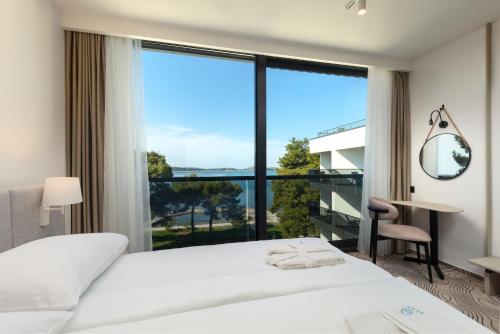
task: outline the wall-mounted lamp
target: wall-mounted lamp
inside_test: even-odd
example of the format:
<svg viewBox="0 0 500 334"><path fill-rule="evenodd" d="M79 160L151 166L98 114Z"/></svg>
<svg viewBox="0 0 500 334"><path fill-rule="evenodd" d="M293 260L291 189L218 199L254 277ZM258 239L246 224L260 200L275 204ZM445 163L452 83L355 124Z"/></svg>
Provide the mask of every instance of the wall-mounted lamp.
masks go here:
<svg viewBox="0 0 500 334"><path fill-rule="evenodd" d="M350 10L357 2L358 5L358 15L365 15L367 12L366 0L351 0L346 4L345 8L346 10Z"/></svg>
<svg viewBox="0 0 500 334"><path fill-rule="evenodd" d="M79 178L75 177L54 177L45 179L42 202L40 209L40 226L47 226L50 222L50 211L60 211L62 215L64 212L65 206L82 202L82 195L80 185Z"/></svg>
<svg viewBox="0 0 500 334"><path fill-rule="evenodd" d="M445 128L448 126L448 122L444 120L443 121L442 115L441 113L445 110L445 106L443 104L440 109L433 110L430 115L429 124L430 125L432 126L439 117L440 121L438 124L439 127L444 129ZM434 112L438 114L434 120L433 118Z"/></svg>

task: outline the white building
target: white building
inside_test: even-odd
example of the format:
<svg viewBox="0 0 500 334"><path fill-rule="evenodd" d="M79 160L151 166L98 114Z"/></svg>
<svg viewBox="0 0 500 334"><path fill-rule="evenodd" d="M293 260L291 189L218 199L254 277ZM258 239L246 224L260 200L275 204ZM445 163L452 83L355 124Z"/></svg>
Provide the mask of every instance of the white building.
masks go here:
<svg viewBox="0 0 500 334"><path fill-rule="evenodd" d="M365 138L366 126L363 120L332 129L320 132L317 138L310 139L310 153L320 153L320 169L323 174L349 175L352 177L346 177L322 180L320 187L320 204L321 216L327 216L326 220L322 218L319 222L321 236L328 240L351 239L357 238L356 224L359 223L362 187L362 179L359 175L363 173Z"/></svg>

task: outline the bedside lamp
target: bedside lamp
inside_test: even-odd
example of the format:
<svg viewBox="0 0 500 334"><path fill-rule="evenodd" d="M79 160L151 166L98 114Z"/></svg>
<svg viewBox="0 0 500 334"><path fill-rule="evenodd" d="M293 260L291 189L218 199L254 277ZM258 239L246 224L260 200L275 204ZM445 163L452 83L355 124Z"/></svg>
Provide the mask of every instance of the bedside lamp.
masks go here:
<svg viewBox="0 0 500 334"><path fill-rule="evenodd" d="M60 211L62 215L64 212L65 206L82 202L82 196L79 179L78 177L54 177L45 179L42 202L40 209L40 226L47 226L50 222L50 211Z"/></svg>

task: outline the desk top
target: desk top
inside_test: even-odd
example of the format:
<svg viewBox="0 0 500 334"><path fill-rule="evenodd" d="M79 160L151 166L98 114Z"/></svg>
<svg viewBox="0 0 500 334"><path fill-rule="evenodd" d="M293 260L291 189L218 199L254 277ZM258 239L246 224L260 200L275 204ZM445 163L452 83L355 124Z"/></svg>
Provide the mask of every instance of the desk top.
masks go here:
<svg viewBox="0 0 500 334"><path fill-rule="evenodd" d="M491 257L487 257L474 259L469 260L470 263L474 264L492 271L500 273L500 257L490 256Z"/></svg>
<svg viewBox="0 0 500 334"><path fill-rule="evenodd" d="M431 210L439 212L452 213L459 213L464 211L463 209L447 205L437 203L418 201L399 201L391 200L390 203L397 205L412 207L424 209Z"/></svg>

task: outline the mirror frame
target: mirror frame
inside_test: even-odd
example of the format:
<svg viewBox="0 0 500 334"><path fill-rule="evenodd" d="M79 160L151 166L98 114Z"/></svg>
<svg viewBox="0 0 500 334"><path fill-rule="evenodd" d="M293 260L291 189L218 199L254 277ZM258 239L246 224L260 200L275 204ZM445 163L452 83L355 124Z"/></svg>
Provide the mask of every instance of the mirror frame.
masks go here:
<svg viewBox="0 0 500 334"><path fill-rule="evenodd" d="M465 139L461 136L457 134L445 132L444 133L440 133L433 136L427 140L425 141L420 150L419 155L419 161L420 167L424 172L426 174L430 177L436 180L443 181L447 181L455 179L464 174L467 170L470 165L472 158L472 150L470 146L467 141L466 143L469 148L469 159L467 165L466 165L461 173L453 177L449 178L441 178L431 175L423 168L422 163L422 156L423 150L427 142L428 142L434 138L441 135L447 135L445 134L452 135L462 138L463 141Z"/></svg>

